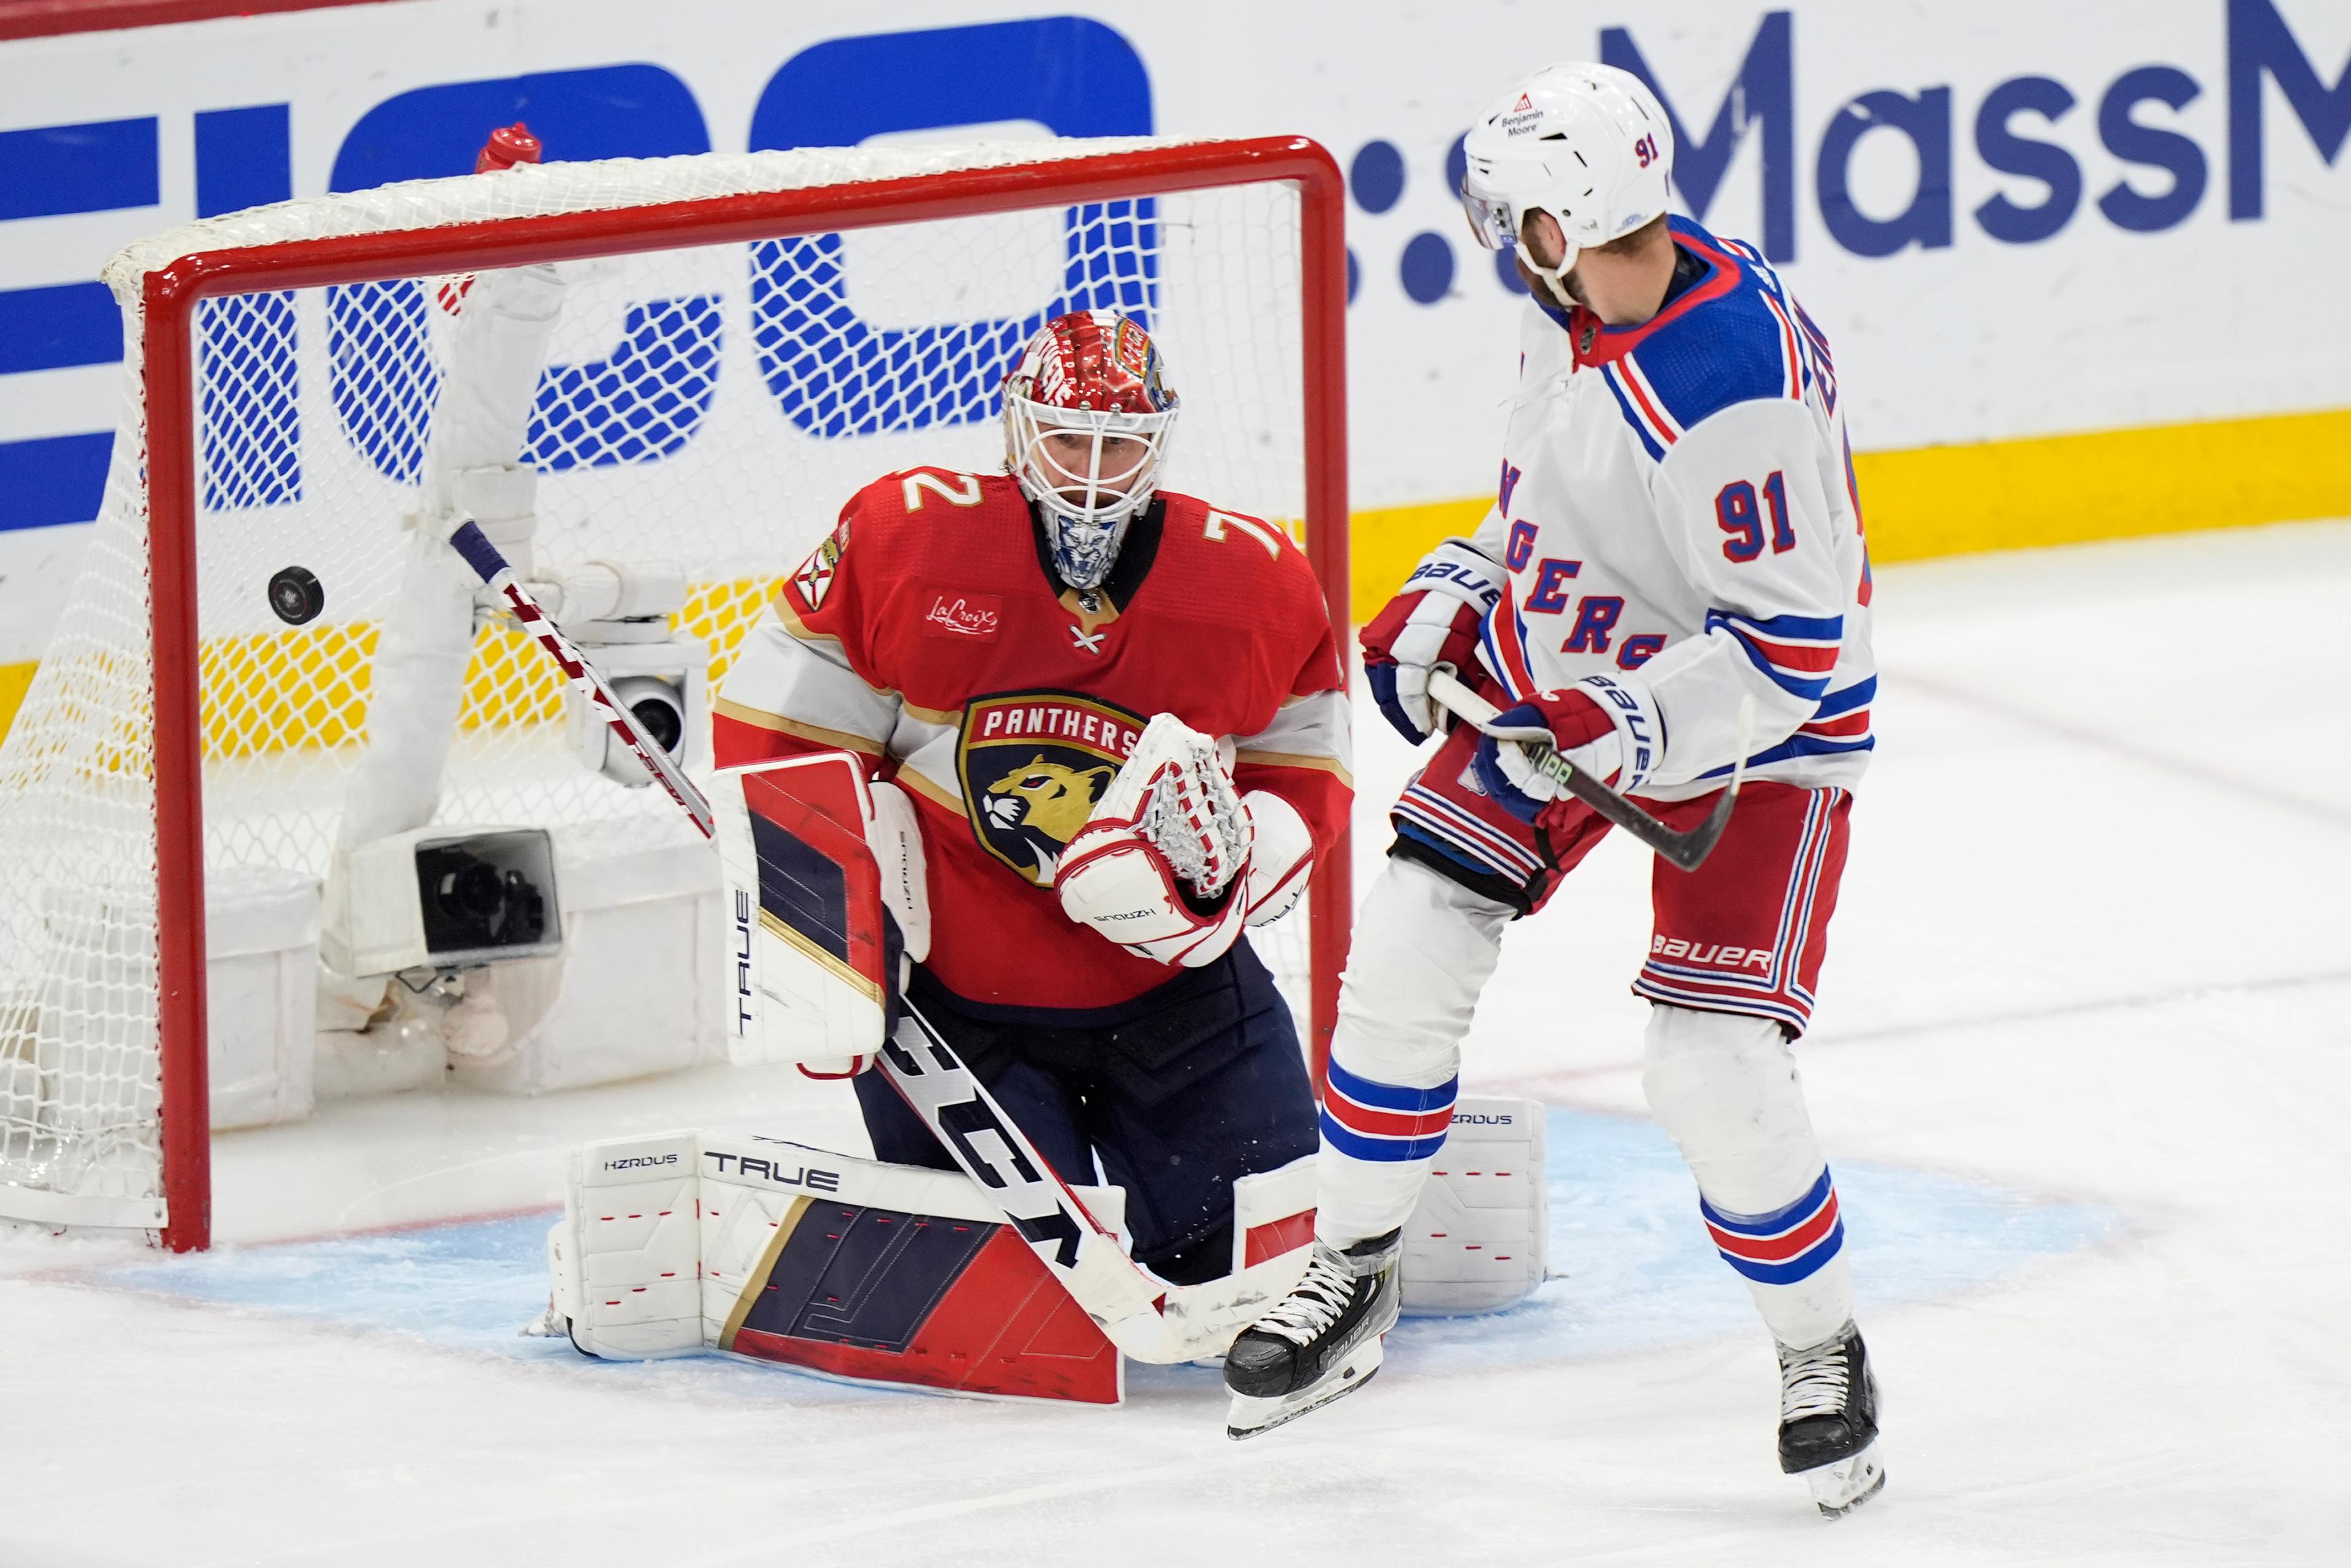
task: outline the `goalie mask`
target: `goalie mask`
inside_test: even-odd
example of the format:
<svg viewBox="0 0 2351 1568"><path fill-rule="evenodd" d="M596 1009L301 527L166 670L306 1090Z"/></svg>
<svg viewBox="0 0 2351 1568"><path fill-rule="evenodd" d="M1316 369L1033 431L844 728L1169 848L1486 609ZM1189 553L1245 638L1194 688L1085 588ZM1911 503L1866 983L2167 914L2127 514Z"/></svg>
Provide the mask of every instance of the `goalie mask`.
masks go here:
<svg viewBox="0 0 2351 1568"><path fill-rule="evenodd" d="M1574 304L1564 285L1581 253L1632 233L1667 211L1675 139L1667 115L1647 86L1628 71L1600 64L1564 64L1547 67L1510 89L1467 134L1464 143L1465 174L1460 193L1473 233L1489 250L1512 249L1563 308ZM1541 266L1524 243L1522 226L1529 213L1551 213L1565 240L1565 253L1554 268Z"/></svg>
<svg viewBox="0 0 2351 1568"><path fill-rule="evenodd" d="M1177 413L1178 398L1165 383L1159 353L1142 326L1113 310L1068 313L1047 323L1029 341L1004 387L1008 466L1045 523L1055 569L1066 585L1082 591L1097 589L1109 574L1130 521L1147 506L1157 486L1165 444Z"/></svg>

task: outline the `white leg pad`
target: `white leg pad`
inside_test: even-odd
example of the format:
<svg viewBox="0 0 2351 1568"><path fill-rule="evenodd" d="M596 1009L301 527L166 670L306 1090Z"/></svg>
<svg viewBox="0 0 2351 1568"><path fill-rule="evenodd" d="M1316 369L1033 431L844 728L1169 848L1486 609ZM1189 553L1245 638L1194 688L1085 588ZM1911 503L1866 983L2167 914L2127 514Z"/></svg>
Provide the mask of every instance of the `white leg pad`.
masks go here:
<svg viewBox="0 0 2351 1568"><path fill-rule="evenodd" d="M1541 1285L1548 1273L1548 1211L1545 1173L1545 1118L1538 1103L1522 1097L1464 1096L1457 1103L1450 1132L1404 1230L1401 1306L1407 1315L1451 1315L1500 1311L1524 1299Z"/></svg>
<svg viewBox="0 0 2351 1568"><path fill-rule="evenodd" d="M596 1144L572 1151L563 1218L549 1234L552 1320L568 1320L573 1342L585 1353L611 1359L646 1359L698 1353L705 1346L701 1293L698 1135L689 1132Z"/></svg>

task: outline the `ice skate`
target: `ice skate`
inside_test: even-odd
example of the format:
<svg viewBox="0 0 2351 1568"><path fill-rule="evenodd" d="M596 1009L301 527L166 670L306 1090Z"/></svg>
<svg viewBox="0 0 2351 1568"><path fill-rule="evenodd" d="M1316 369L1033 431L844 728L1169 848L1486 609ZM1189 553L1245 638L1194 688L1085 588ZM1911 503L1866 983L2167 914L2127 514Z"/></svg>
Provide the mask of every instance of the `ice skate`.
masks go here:
<svg viewBox="0 0 2351 1568"><path fill-rule="evenodd" d="M1365 1385L1382 1364L1383 1336L1397 1322L1400 1232L1393 1231L1338 1251L1317 1240L1305 1277L1292 1291L1237 1340L1225 1359L1226 1383L1233 1396L1227 1435L1239 1440L1272 1429Z"/></svg>
<svg viewBox="0 0 2351 1568"><path fill-rule="evenodd" d="M1840 1517L1876 1494L1885 1484L1885 1470L1877 1445L1877 1391L1859 1331L1849 1323L1837 1336L1805 1349L1777 1347L1782 1381L1782 1412L1777 1445L1783 1472L1803 1476L1822 1513Z"/></svg>

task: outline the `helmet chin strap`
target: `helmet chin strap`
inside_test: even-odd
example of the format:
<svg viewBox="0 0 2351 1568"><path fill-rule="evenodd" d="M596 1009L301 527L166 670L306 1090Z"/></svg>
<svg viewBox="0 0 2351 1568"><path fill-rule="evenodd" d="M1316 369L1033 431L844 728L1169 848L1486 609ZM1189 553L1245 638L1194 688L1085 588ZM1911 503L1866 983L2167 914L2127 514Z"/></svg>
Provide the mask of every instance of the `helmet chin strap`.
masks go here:
<svg viewBox="0 0 2351 1568"><path fill-rule="evenodd" d="M1567 287L1565 279L1581 254L1574 246L1568 247L1560 267L1545 267L1537 261L1522 237L1515 245L1516 256L1525 268L1541 280L1559 306L1566 309L1573 309L1582 304Z"/></svg>

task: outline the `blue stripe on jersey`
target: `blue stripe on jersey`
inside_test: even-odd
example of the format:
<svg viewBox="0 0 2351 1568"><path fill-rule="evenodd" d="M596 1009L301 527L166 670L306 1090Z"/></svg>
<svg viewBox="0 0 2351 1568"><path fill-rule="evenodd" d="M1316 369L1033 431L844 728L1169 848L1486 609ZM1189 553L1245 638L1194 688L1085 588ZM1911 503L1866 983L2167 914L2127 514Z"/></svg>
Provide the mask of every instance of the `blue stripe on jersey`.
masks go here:
<svg viewBox="0 0 2351 1568"><path fill-rule="evenodd" d="M1825 673L1817 676L1780 667L1761 649L1741 625L1719 618L1709 612L1709 631L1718 624L1730 633L1754 666L1783 689L1794 695L1817 701L1826 692L1830 676Z"/></svg>
<svg viewBox="0 0 2351 1568"><path fill-rule="evenodd" d="M1849 687L1828 695L1822 700L1813 716L1815 719L1837 716L1871 704L1874 699L1878 679L1873 675Z"/></svg>
<svg viewBox="0 0 2351 1568"><path fill-rule="evenodd" d="M1833 642L1841 640L1843 632L1843 616L1809 617L1787 614L1760 620L1714 609L1708 613L1709 625L1719 621L1732 622L1752 629L1767 638L1810 641Z"/></svg>
<svg viewBox="0 0 2351 1568"><path fill-rule="evenodd" d="M1782 743L1751 755L1745 764L1750 769L1800 758L1825 756L1874 750L1876 742L1874 736L1847 739L1806 736L1799 734ZM1727 764L1700 774L1701 779L1727 777L1732 772L1732 766Z"/></svg>
<svg viewBox="0 0 2351 1568"><path fill-rule="evenodd" d="M1742 267L1737 285L1729 292L1664 324L1635 347L1630 353L1670 416L1686 432L1711 414L1740 402L1785 398L1789 378L1783 327L1761 298L1761 284L1753 271ZM1677 235L1719 248L1713 236L1700 225L1677 216L1670 224ZM1628 408L1625 418L1638 429L1638 422Z"/></svg>
<svg viewBox="0 0 2351 1568"><path fill-rule="evenodd" d="M1662 461L1666 449L1655 437L1626 393L1613 366L1603 366L1601 378L1614 398L1626 423L1638 437L1652 460Z"/></svg>

